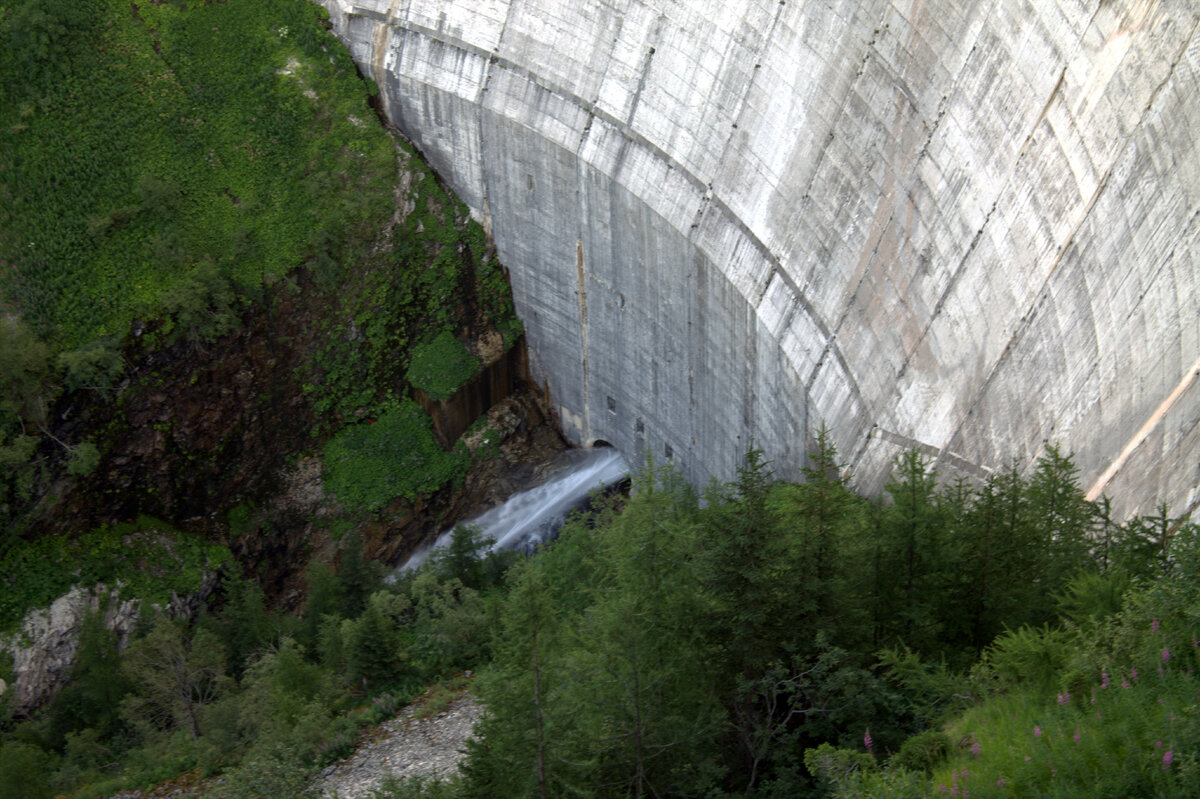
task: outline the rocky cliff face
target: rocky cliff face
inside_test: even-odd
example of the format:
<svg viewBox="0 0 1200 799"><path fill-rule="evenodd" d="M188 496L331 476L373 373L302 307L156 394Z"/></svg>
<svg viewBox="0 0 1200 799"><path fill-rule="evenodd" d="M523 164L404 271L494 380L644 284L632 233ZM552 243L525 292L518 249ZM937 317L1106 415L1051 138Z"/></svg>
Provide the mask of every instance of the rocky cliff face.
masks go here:
<svg viewBox="0 0 1200 799"><path fill-rule="evenodd" d="M0 685L0 697L11 692L12 708L19 713L26 712L44 703L62 684L74 663L84 619L89 612L101 612L104 624L116 633L122 647L136 624L141 603L138 599L121 599L117 590L98 585L87 589L76 586L45 608L31 610L26 615L19 632L8 636L0 636L0 652L11 655L14 678L12 685ZM182 599L179 610L184 610L186 603ZM206 581L206 589L211 590L211 581Z"/></svg>
<svg viewBox="0 0 1200 799"><path fill-rule="evenodd" d="M752 439L787 473L798 468L816 427L824 422L865 490L879 489L893 455L909 446L928 451L941 467L978 475L1014 461L1025 469L1050 441L1075 452L1086 488L1110 492L1122 514L1167 501L1176 511L1197 504L1200 442L1200 268L1200 165L1194 132L1200 119L1200 9L1185 0L923 2L908 1L625 0L583 3L529 0L321 0L364 72L380 83L386 110L493 232L527 328L535 375L548 382L567 433L582 444L602 438L633 454L645 447L695 478L729 474Z"/></svg>

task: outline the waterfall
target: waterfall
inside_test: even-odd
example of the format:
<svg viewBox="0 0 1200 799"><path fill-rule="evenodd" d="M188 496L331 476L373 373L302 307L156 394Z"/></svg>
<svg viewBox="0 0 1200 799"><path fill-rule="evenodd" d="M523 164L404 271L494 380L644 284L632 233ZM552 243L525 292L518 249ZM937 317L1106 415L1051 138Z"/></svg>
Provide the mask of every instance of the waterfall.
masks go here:
<svg viewBox="0 0 1200 799"><path fill-rule="evenodd" d="M541 484L513 495L503 503L459 524L476 525L481 531L483 538L492 540L491 550L518 550L530 553L543 543L553 539L571 511L581 508L593 491L611 486L628 477L629 467L618 451L609 447L582 450L570 450L561 454L550 467L551 476ZM415 553L397 571L402 572L418 568L433 550L448 545L453 528L441 532L433 545Z"/></svg>

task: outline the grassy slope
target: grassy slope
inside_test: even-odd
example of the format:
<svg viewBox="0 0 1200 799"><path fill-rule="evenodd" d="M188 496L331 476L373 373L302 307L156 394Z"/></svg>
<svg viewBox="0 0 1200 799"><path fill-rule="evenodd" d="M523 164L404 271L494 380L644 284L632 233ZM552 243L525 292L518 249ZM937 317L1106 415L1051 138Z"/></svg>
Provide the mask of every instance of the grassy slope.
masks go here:
<svg viewBox="0 0 1200 799"><path fill-rule="evenodd" d="M364 88L347 53L315 23L319 8L298 0L243 0L211 5L131 5L113 0L102 4L87 29L74 31L63 49L50 78L39 77L37 58L10 51L0 112L0 152L4 153L0 256L11 268L2 277L4 290L43 335L69 348L99 336L123 336L134 318L153 316L166 292L205 260L214 262L243 289L257 285L267 276L284 274L388 205L394 176L391 143L370 117ZM8 28L20 21L15 3L7 13Z"/></svg>

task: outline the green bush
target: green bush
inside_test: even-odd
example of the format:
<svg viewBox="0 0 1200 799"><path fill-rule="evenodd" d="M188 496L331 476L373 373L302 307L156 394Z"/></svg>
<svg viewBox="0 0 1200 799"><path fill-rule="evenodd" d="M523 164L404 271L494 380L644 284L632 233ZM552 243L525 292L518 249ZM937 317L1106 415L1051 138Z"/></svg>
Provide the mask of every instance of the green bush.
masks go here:
<svg viewBox="0 0 1200 799"><path fill-rule="evenodd" d="M430 342L414 348L406 377L411 383L435 400L447 400L478 372L480 364L477 358L470 354L459 340L449 332L442 332Z"/></svg>
<svg viewBox="0 0 1200 799"><path fill-rule="evenodd" d="M407 399L398 403L390 403L377 418L345 428L331 439L324 448L325 485L343 504L352 509L377 509L399 496L413 501L418 495L429 493L462 476L469 464L469 456L464 452L445 452L435 441L430 418L415 402Z"/></svg>
<svg viewBox="0 0 1200 799"><path fill-rule="evenodd" d="M916 772L928 772L948 756L952 750L952 743L948 735L939 730L929 730L913 736L904 741L899 750L889 761L889 767L905 769Z"/></svg>
<svg viewBox="0 0 1200 799"><path fill-rule="evenodd" d="M0 799L39 799L52 796L49 777L53 772L54 758L36 746L17 741L9 741L0 746Z"/></svg>

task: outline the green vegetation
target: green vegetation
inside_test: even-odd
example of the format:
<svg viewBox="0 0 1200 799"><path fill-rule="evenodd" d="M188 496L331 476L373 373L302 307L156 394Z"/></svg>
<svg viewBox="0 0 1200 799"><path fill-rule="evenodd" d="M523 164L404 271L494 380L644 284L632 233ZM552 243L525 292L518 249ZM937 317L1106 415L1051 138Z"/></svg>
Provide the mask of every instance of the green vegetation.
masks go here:
<svg viewBox="0 0 1200 799"><path fill-rule="evenodd" d="M447 192L406 142L397 145L408 170L417 176L404 202L415 210L388 232L387 247L377 253L378 267L345 274L335 300L336 309L325 317L319 348L301 377L303 388L326 427L335 430L339 421L353 419L387 399L395 386L408 382L447 397L479 367L459 343L464 318L474 320L476 329L494 328L502 334L505 348L513 346L521 331L505 276L497 261L486 252L484 230L468 217L466 208ZM335 270L331 265L313 267L319 280L324 270Z"/></svg>
<svg viewBox="0 0 1200 799"><path fill-rule="evenodd" d="M390 141L370 119L363 86L348 55L318 23L319 8L297 0L233 0L227 3L78 3L10 0L0 10L0 52L0 149L5 155L4 202L0 204L0 257L7 265L0 286L42 336L71 349L103 336L124 337L134 319L156 318L164 305L178 306L183 328L197 324L196 311L227 316L220 324L201 324L211 336L233 322L229 288L212 309L212 284L219 278L244 293L306 261L338 254L337 243L358 226L389 212L393 157Z"/></svg>
<svg viewBox="0 0 1200 799"><path fill-rule="evenodd" d="M1051 448L1027 480L1010 471L977 485L941 485L916 453L898 459L887 505L852 494L835 453L822 436L803 484L775 483L759 454L751 450L737 479L697 492L671 471L649 466L629 498L614 497L568 523L558 540L530 559L489 555L477 529L463 527L422 569L387 587L364 554L360 530L347 532L339 567L316 563L308 572L307 602L300 618L271 614L254 582L230 576L209 612L190 624L152 619L122 654L102 626L89 621L72 681L39 718L16 725L0 753L0 784L31 769L42 775L38 795L86 796L147 784L187 771L224 773L219 796L300 795L313 769L351 751L363 727L387 717L436 681L423 700L433 714L464 688L463 669L480 672L470 687L487 705L481 738L471 744L464 777L448 783L399 782L380 789L377 797L530 795L812 797L964 795L1195 796L1200 719L1195 703L1200 597L1200 529L1165 515L1114 525L1103 507L1083 502L1071 462Z"/></svg>
<svg viewBox="0 0 1200 799"><path fill-rule="evenodd" d="M352 510L374 510L399 497L411 500L420 494L432 492L446 483L462 477L471 459L465 451L445 452L435 441L429 416L412 399L386 405L378 417L345 428L326 443L324 454L326 487L345 505Z"/></svg>
<svg viewBox="0 0 1200 799"><path fill-rule="evenodd" d="M479 360L469 353L460 341L448 332L444 331L429 343L413 348L410 365L405 376L413 386L422 390L434 400L445 400L450 398L471 378L479 371Z"/></svg>
<svg viewBox="0 0 1200 799"><path fill-rule="evenodd" d="M752 451L737 481L708 488L704 502L672 473L651 470L622 509L569 525L555 545L508 573L510 589L499 615L494 659L476 683L489 711L456 795L731 796L903 796L970 795L1050 795L1072 796L1195 795L1193 760L1200 744L1193 675L1196 594L1197 528L1183 524L1161 549L1161 518L1113 525L1102 508L1083 501L1070 461L1051 448L1028 480L1010 471L973 488L960 482L941 486L916 452L898 459L886 506L850 494L833 449L822 441L802 485L772 483L762 458ZM1142 584L1126 593L1107 589Z"/></svg>
<svg viewBox="0 0 1200 799"><path fill-rule="evenodd" d="M487 248L486 235L407 144L389 137L365 100L378 88L360 79L348 54L328 31L323 9L305 0L143 3L6 0L0 3L0 259L0 483L0 521L9 537L29 522L38 498L61 476L104 475L115 439L133 426L122 417L130 397L171 379L169 363L228 356L222 344L248 324L257 332L266 327L267 363L286 362L278 391L302 390L314 444L409 392L405 372L414 346L426 345L420 378L437 390L473 362L462 350L447 354L434 343L496 330L511 347L520 331L503 271ZM217 447L173 454L217 469L231 440ZM277 313L312 317L301 336L277 332ZM396 214L397 163L410 176L405 216ZM154 505L156 515L172 517L172 508Z"/></svg>
<svg viewBox="0 0 1200 799"><path fill-rule="evenodd" d="M193 535L181 533L159 520L143 517L132 523L100 528L80 536L48 535L29 541L19 541L11 547L0 564L0 631L9 631L18 623L28 608L44 607L75 584L90 586L100 583L120 589L122 596L142 598L146 601L166 604L173 593L182 596L197 590L205 571L211 571L229 563L232 556L226 548Z"/></svg>
<svg viewBox="0 0 1200 799"><path fill-rule="evenodd" d="M213 795L239 798L301 796L314 770L350 753L364 729L390 718L403 706L419 698L429 715L438 713L467 686L458 674L488 657L489 595L497 590L493 581L470 588L454 577L438 576L451 567L438 566L385 589L378 568L347 551L338 570L319 563L310 574L308 602L300 619L266 611L260 589L251 581L229 576L212 611L189 623L149 615L123 652L97 615L85 620L78 657L67 685L37 718L16 723L0 748L0 790L20 784L22 799L105 796L122 789L144 788L186 772L202 777L223 773L222 783L208 786ZM482 561L469 560L479 575L500 573Z"/></svg>

